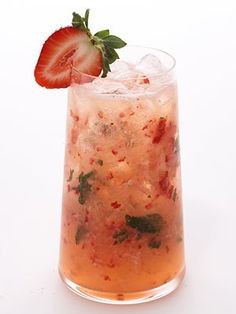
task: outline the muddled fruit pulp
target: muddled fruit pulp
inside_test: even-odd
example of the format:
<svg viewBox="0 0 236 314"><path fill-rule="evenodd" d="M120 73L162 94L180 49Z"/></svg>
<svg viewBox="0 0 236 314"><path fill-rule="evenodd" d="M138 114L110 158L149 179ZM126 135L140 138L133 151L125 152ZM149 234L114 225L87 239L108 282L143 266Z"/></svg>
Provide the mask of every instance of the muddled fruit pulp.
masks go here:
<svg viewBox="0 0 236 314"><path fill-rule="evenodd" d="M62 228L61 239L60 270L62 275L80 286L99 291L122 293L148 290L162 285L173 279L184 266L184 258L180 168L176 89L175 84L170 84L160 92L141 95L97 95L85 86L72 86L70 90L67 130L67 141L65 159L65 176L63 194ZM143 84L151 84L147 80Z"/></svg>

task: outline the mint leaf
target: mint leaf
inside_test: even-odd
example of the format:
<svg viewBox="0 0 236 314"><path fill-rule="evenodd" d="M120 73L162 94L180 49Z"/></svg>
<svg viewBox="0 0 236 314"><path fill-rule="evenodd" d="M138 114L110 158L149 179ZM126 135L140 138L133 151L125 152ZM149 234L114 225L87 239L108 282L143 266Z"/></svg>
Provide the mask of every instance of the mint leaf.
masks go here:
<svg viewBox="0 0 236 314"><path fill-rule="evenodd" d="M122 230L116 231L113 235L113 237L115 240L113 244L121 243L128 238L129 234L127 230L123 229Z"/></svg>
<svg viewBox="0 0 236 314"><path fill-rule="evenodd" d="M94 171L91 171L86 174L83 173L85 172L81 172L78 179L79 179L79 183L77 187L76 187L72 189L76 191L76 193L79 193L79 202L82 206L84 204L88 195L91 190L92 185L88 182L88 179L92 177L94 175Z"/></svg>
<svg viewBox="0 0 236 314"><path fill-rule="evenodd" d="M175 203L177 196L177 192L175 187L172 198Z"/></svg>
<svg viewBox="0 0 236 314"><path fill-rule="evenodd" d="M163 225L163 218L157 213L153 214L151 214L143 216L134 216L126 215L125 217L125 221L127 225L138 230L139 231L145 233L158 233L160 232Z"/></svg>
<svg viewBox="0 0 236 314"><path fill-rule="evenodd" d="M179 140L179 136L177 136L175 140L175 144L174 153L178 153L180 149Z"/></svg>
<svg viewBox="0 0 236 314"><path fill-rule="evenodd" d="M101 166L103 166L104 163L103 160L99 159L98 161L97 159L97 163Z"/></svg>
<svg viewBox="0 0 236 314"><path fill-rule="evenodd" d="M84 237L87 232L87 231L84 226L78 226L75 236L75 241L76 245L78 245Z"/></svg>
<svg viewBox="0 0 236 314"><path fill-rule="evenodd" d="M94 34L94 36L96 36L102 39L107 36L109 35L109 30L107 29L103 30L102 30Z"/></svg>
<svg viewBox="0 0 236 314"><path fill-rule="evenodd" d="M183 238L179 235L177 235L176 240L178 242L182 242Z"/></svg>
<svg viewBox="0 0 236 314"><path fill-rule="evenodd" d="M161 241L159 240L151 240L148 245L150 248L157 248L158 249L161 245Z"/></svg>
<svg viewBox="0 0 236 314"><path fill-rule="evenodd" d="M142 237L142 233L138 232L137 231L135 238L137 240L141 239Z"/></svg>
<svg viewBox="0 0 236 314"><path fill-rule="evenodd" d="M70 169L69 179L68 177L67 182L70 182L71 181L73 177L74 169Z"/></svg>
<svg viewBox="0 0 236 314"><path fill-rule="evenodd" d="M109 35L103 38L103 39L105 46L106 46L117 49L120 48L124 47L126 44L122 39L116 36L113 35Z"/></svg>

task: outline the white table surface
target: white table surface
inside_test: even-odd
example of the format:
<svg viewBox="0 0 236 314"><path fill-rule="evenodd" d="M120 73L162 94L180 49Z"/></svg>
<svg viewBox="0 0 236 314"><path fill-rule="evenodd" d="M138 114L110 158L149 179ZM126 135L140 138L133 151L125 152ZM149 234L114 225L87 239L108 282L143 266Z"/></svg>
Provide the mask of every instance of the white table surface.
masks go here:
<svg viewBox="0 0 236 314"><path fill-rule="evenodd" d="M0 1L0 88L1 92L0 111L0 314L28 314L121 313L145 313L180 314L236 313L236 186L235 182L236 170L236 35L236 6L233 1L143 1L139 3L134 1L84 1L39 1ZM177 291L160 300L145 304L121 307L94 303L83 299L68 291L59 279L57 271L59 239L65 129L66 90L45 90L36 85L33 79L33 70L42 43L51 32L61 26L70 23L72 10L83 10L87 7L91 7L91 24L94 30L110 26L114 33L124 37L129 42L158 47L168 51L176 56L179 88L181 136L187 273L184 281Z"/></svg>

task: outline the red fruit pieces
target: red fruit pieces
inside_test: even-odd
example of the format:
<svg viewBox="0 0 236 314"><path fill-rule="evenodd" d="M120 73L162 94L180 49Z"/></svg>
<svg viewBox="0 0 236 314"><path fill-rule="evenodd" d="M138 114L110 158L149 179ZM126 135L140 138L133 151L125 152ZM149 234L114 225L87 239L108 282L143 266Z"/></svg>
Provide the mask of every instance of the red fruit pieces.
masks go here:
<svg viewBox="0 0 236 314"><path fill-rule="evenodd" d="M151 209L152 208L152 204L151 203L149 203L146 205L145 206L146 209Z"/></svg>
<svg viewBox="0 0 236 314"><path fill-rule="evenodd" d="M162 194L166 195L169 199L171 198L174 190L174 186L170 183L168 175L168 171L165 171L163 175L162 175L160 180L159 181L159 186L162 193Z"/></svg>
<svg viewBox="0 0 236 314"><path fill-rule="evenodd" d="M150 84L150 82L148 78L146 76L143 80L143 83L146 84Z"/></svg>
<svg viewBox="0 0 236 314"><path fill-rule="evenodd" d="M168 171L166 171L160 180L159 183L160 188L162 192L166 192L167 191L169 186Z"/></svg>
<svg viewBox="0 0 236 314"><path fill-rule="evenodd" d="M70 115L72 119L76 122L79 122L80 119L78 115L74 114L74 113L71 109L70 111Z"/></svg>
<svg viewBox="0 0 236 314"><path fill-rule="evenodd" d="M72 128L71 131L71 137L70 135L71 139L71 143L73 144L76 144L78 137L79 133L78 135L78 129L76 128Z"/></svg>
<svg viewBox="0 0 236 314"><path fill-rule="evenodd" d="M120 207L122 205L120 204L116 201L114 202L112 202L111 205L114 209L116 209Z"/></svg>
<svg viewBox="0 0 236 314"><path fill-rule="evenodd" d="M122 162L125 161L126 157L125 156L119 159L118 158L118 162Z"/></svg>
<svg viewBox="0 0 236 314"><path fill-rule="evenodd" d="M158 124L156 128L154 137L152 141L153 144L158 144L161 140L163 136L165 133L166 129L166 125L167 119L162 117L159 120Z"/></svg>
<svg viewBox="0 0 236 314"><path fill-rule="evenodd" d="M107 275L105 275L103 276L105 281L111 281L111 278Z"/></svg>
<svg viewBox="0 0 236 314"><path fill-rule="evenodd" d="M113 155L117 155L118 153L118 151L114 149L112 149L112 153Z"/></svg>
<svg viewBox="0 0 236 314"><path fill-rule="evenodd" d="M110 171L106 177L108 180L112 180L114 177L111 171Z"/></svg>

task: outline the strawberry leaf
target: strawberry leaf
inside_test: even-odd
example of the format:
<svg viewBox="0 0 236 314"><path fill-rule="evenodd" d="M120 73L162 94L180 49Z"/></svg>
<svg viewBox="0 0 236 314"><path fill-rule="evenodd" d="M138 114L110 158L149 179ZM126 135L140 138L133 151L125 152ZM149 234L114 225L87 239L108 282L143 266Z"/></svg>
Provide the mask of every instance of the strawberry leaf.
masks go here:
<svg viewBox="0 0 236 314"><path fill-rule="evenodd" d="M108 47L106 47L105 50L107 58L108 58L109 64L111 64L117 59L119 59L119 56L115 50L115 49Z"/></svg>
<svg viewBox="0 0 236 314"><path fill-rule="evenodd" d="M106 77L108 72L111 71L110 68L108 59L105 55L103 58L103 70L102 77Z"/></svg>
<svg viewBox="0 0 236 314"><path fill-rule="evenodd" d="M89 14L90 10L88 8L85 13L84 21L85 23L85 25L88 29L88 24Z"/></svg>
<svg viewBox="0 0 236 314"><path fill-rule="evenodd" d="M76 28L85 29L85 27L83 19L78 13L73 12L72 26Z"/></svg>
<svg viewBox="0 0 236 314"><path fill-rule="evenodd" d="M91 35L90 31L88 27L89 10L88 8L85 13L85 17L81 17L81 15L75 12L73 12L72 25L73 27L78 28L81 30L85 31L88 35L90 38L91 36Z"/></svg>
<svg viewBox="0 0 236 314"><path fill-rule="evenodd" d="M102 30L94 34L94 36L96 36L102 39L105 37L107 37L109 34L109 30L107 29L103 30Z"/></svg>
<svg viewBox="0 0 236 314"><path fill-rule="evenodd" d="M105 45L109 47L117 49L120 48L124 47L126 44L123 40L116 36L112 35L105 36L103 40Z"/></svg>
<svg viewBox="0 0 236 314"><path fill-rule="evenodd" d="M92 36L92 35L88 27L89 12L90 12L88 8L85 13L85 16L83 17L82 18L80 14L74 12L73 15L72 23L73 27L78 28L86 32L90 39L91 43L101 51L103 59L103 63L102 67L103 71L102 73L102 77L106 77L108 72L111 71L110 66L115 60L119 59L119 56L115 50L123 47L127 44L122 39L114 35L110 35L110 33L109 29L105 29L100 31L96 33Z"/></svg>

